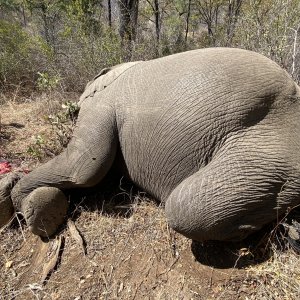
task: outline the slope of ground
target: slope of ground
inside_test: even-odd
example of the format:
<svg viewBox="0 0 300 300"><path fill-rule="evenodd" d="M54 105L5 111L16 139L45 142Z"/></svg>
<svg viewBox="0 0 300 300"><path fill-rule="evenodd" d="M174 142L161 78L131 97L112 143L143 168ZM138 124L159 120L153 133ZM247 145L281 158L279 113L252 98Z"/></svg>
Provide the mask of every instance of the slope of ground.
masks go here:
<svg viewBox="0 0 300 300"><path fill-rule="evenodd" d="M201 244L193 242L170 230L165 220L163 209L142 193L130 188L121 182L110 193L106 190L112 190L111 181L106 181L98 192L74 196L74 204L70 209L68 225L62 226L61 231L56 237L50 240L43 240L31 234L18 215L10 225L0 229L0 299L177 299L300 299L300 284L299 257L290 249L280 251L270 244L266 246L264 232L240 244L211 243ZM0 138L1 148L0 159L10 162L14 170L27 171L39 164L37 158L46 160L59 150L55 141L58 128L50 125L47 116L57 113L62 99L43 99L19 103L11 102L1 106L1 123ZM43 143L36 142L36 135L42 136ZM47 155L37 153L47 149ZM31 147L35 151L28 151Z"/></svg>

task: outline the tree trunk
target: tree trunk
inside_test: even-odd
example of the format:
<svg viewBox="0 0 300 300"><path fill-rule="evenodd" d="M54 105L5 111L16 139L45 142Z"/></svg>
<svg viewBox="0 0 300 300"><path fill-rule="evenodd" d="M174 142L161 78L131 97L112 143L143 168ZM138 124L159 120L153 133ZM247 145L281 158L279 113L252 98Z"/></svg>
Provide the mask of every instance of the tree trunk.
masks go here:
<svg viewBox="0 0 300 300"><path fill-rule="evenodd" d="M160 16L159 5L158 0L154 0L154 6L155 22L156 34L157 46L159 46L160 38Z"/></svg>
<svg viewBox="0 0 300 300"><path fill-rule="evenodd" d="M241 7L243 2L243 0L229 0L228 7L227 20L228 18L227 31L227 46L230 46L232 42L233 36L234 38L234 33L237 21L240 14Z"/></svg>
<svg viewBox="0 0 300 300"><path fill-rule="evenodd" d="M45 5L43 3L40 8L41 10L42 17L44 30L45 39L48 45L51 45L49 30L48 18L47 13L47 9Z"/></svg>
<svg viewBox="0 0 300 300"><path fill-rule="evenodd" d="M138 14L138 8L139 0L118 0L118 3L120 15L120 20L119 33L122 40L122 41L126 40L130 43L136 39L137 20Z"/></svg>
<svg viewBox="0 0 300 300"><path fill-rule="evenodd" d="M111 29L112 25L112 20L111 5L111 0L108 0L107 4L108 2L108 18L109 26Z"/></svg>
<svg viewBox="0 0 300 300"><path fill-rule="evenodd" d="M189 30L189 22L190 18L191 4L191 0L189 0L188 3L188 8L186 20L186 25L185 40L185 47L187 47L187 42Z"/></svg>
<svg viewBox="0 0 300 300"><path fill-rule="evenodd" d="M27 21L25 9L24 4L24 2L21 6L21 11L23 23L24 28L25 27L27 27Z"/></svg>

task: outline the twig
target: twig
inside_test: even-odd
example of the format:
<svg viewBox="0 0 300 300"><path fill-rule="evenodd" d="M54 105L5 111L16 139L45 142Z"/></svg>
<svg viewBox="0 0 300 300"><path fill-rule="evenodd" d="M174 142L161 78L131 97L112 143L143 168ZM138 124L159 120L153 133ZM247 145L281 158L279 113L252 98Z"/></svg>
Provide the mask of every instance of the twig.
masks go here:
<svg viewBox="0 0 300 300"><path fill-rule="evenodd" d="M297 29L291 28L290 29L294 31L294 40L293 45L292 62L292 66L291 75L293 76L295 72L295 64L297 52L297 44L298 34L300 27L300 25L298 25Z"/></svg>
<svg viewBox="0 0 300 300"><path fill-rule="evenodd" d="M48 262L44 265L41 279L41 283L44 284L51 274L55 269L60 259L61 253L63 246L64 238L61 234L54 242L53 240L54 246L55 244L54 254L50 253L50 257Z"/></svg>
<svg viewBox="0 0 300 300"><path fill-rule="evenodd" d="M177 256L170 266L164 271L159 274L158 277L165 274L170 272L173 267L177 262L178 261L180 256Z"/></svg>
<svg viewBox="0 0 300 300"><path fill-rule="evenodd" d="M78 244L82 251L84 256L87 254L86 250L86 246L83 238L81 234L77 228L75 224L72 220L69 219L67 223L70 234L72 237L76 242Z"/></svg>
<svg viewBox="0 0 300 300"><path fill-rule="evenodd" d="M20 213L15 213L15 216L18 222L21 232L24 242L26 242L26 240L22 227L21 223L18 217L18 214Z"/></svg>

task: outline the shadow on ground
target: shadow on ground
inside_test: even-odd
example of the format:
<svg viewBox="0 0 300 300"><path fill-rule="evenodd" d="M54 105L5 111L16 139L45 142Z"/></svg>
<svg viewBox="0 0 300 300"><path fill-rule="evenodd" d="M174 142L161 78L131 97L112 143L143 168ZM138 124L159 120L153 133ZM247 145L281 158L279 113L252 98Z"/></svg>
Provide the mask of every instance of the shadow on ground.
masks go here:
<svg viewBox="0 0 300 300"><path fill-rule="evenodd" d="M115 217L130 218L134 211L133 207L140 201L151 201L158 206L158 202L150 199L152 197L141 191L129 181L124 178L121 178L113 174L109 174L99 185L91 189L80 189L71 191L69 195L71 200L69 214L70 218L75 221L79 217L82 210L97 211ZM204 265L220 269L224 269L235 268L242 269L248 266L262 263L270 258L272 251L270 251L271 243L274 247L274 236L270 244L271 232L277 224L271 224L244 240L239 242L230 242L210 241L202 243L193 240L190 247L196 261ZM286 243L282 230L278 227L279 232L275 232L277 241L275 242L281 251Z"/></svg>
<svg viewBox="0 0 300 300"><path fill-rule="evenodd" d="M130 181L123 177L110 173L101 181L101 183L94 187L86 189L80 189L72 190L67 194L70 200L69 215L74 221L79 217L82 210L87 210L92 212L96 211L115 217L131 218L133 211L133 205L145 199L150 202L151 197L144 192L142 192ZM158 204L156 201L152 200L151 201Z"/></svg>
<svg viewBox="0 0 300 300"><path fill-rule="evenodd" d="M282 252L287 251L291 246L298 254L300 248L299 241L291 241L289 238L286 228L283 224L292 224L294 220L300 220L300 211L299 207L296 207L291 210L281 219L265 226L259 231L251 235L245 239L239 242L228 242L210 241L203 243L193 241L191 245L191 250L196 260L202 264L221 269L234 268L244 268L248 266L260 264L266 261L271 257L275 250ZM291 243L294 242L296 246Z"/></svg>
<svg viewBox="0 0 300 300"><path fill-rule="evenodd" d="M267 236L269 236L269 232L265 229L260 232L256 233L245 240L238 242L230 242L210 241L203 243L193 241L191 245L191 250L195 258L200 263L212 267L220 269L237 268L243 268L261 263L269 259L271 252L267 243Z"/></svg>

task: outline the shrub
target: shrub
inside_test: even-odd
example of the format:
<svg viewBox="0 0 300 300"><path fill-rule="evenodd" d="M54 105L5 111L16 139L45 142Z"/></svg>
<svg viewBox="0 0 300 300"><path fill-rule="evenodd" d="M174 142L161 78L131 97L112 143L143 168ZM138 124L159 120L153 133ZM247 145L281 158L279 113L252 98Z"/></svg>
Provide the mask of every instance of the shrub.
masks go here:
<svg viewBox="0 0 300 300"><path fill-rule="evenodd" d="M23 29L18 23L10 23L6 21L0 20L0 90L8 90L17 86L24 87L33 86L35 80L36 72L35 68L36 64L32 63L36 60L36 53L40 52L38 43L26 32Z"/></svg>

